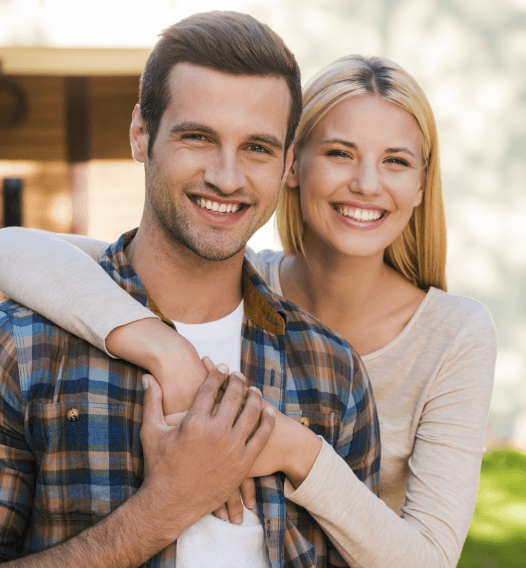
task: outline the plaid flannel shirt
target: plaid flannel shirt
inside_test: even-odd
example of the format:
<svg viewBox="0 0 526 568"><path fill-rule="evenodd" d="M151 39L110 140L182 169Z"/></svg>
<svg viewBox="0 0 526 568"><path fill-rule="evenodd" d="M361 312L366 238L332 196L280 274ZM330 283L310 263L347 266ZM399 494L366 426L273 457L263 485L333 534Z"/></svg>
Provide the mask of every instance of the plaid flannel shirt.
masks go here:
<svg viewBox="0 0 526 568"><path fill-rule="evenodd" d="M143 479L143 462L139 435L141 423L143 394L141 382L142 369L121 360L115 360L26 307L10 301L0 304L0 559L6 560L42 550L74 536L114 510L138 489ZM258 387L267 401L296 420L307 417L314 432L323 436L369 488L377 492L379 472L379 429L371 388L360 359L344 340L294 305L272 293L246 258L242 269L245 312L242 329L241 369L250 383ZM346 566L338 552L306 510L284 499L283 474L256 479L258 510L264 527L272 568ZM144 305L148 305L148 294L125 257L124 250L136 232L131 230L110 246L100 264L122 288ZM176 544L172 544L145 563L150 568L175 566Z"/></svg>

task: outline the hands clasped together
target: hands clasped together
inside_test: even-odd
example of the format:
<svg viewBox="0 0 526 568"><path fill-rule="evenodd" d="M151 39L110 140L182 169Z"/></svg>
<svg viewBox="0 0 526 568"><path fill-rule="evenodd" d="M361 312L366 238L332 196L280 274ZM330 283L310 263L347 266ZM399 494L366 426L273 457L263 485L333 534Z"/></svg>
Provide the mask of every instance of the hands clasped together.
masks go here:
<svg viewBox="0 0 526 568"><path fill-rule="evenodd" d="M179 519L184 511L196 522L204 515L213 511L220 518L240 525L243 517L243 501L248 508L255 506L255 489L252 477L283 471L296 487L303 481L313 465L321 446L321 440L307 428L282 414L262 399L261 391L254 387L247 388L245 379L241 373L230 373L226 364L215 366L206 356L203 361L207 375L198 388L190 410L183 411L168 399L162 377L159 382L150 375L143 376L145 391L143 423L141 433L145 464L145 478L141 491L147 491L155 509L166 510L165 530L178 526L177 519L169 522L175 511ZM198 387L194 379L193 388Z"/></svg>

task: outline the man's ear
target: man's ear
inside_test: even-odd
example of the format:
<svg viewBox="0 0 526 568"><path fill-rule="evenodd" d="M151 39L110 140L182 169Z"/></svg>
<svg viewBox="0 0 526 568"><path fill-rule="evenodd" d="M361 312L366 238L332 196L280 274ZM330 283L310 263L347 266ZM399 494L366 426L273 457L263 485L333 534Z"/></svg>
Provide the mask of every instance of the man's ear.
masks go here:
<svg viewBox="0 0 526 568"><path fill-rule="evenodd" d="M298 187L299 183L297 175L297 170L298 164L297 159L293 158L289 168L285 175L285 182L290 188Z"/></svg>
<svg viewBox="0 0 526 568"><path fill-rule="evenodd" d="M136 104L133 111L130 129L130 141L133 158L138 162L145 163L148 157L148 144L149 138L146 126L142 117L140 105Z"/></svg>
<svg viewBox="0 0 526 568"><path fill-rule="evenodd" d="M286 154L283 172L281 183L284 183L286 180L292 164L293 163L294 155L293 151L294 147L294 143L291 143L291 144L288 149Z"/></svg>

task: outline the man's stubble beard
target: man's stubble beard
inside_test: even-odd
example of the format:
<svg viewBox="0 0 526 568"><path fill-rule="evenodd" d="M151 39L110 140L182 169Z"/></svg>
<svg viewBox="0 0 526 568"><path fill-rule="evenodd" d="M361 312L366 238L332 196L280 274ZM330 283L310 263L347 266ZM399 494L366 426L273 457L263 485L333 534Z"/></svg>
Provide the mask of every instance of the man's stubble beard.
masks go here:
<svg viewBox="0 0 526 568"><path fill-rule="evenodd" d="M246 245L251 236L270 218L276 207L274 207L271 212L265 211L252 226L247 227L245 231L234 240L228 235L222 234L223 227L210 227L210 231L205 235L194 227L189 217L182 207L177 207L177 203L169 197L172 193L170 185L160 180L152 159L147 170L146 198L147 202L146 207L149 211L149 215L154 217L154 222L161 231L163 240L169 245L179 248L181 245L202 259L210 261L225 261L239 253ZM187 199L185 192L197 191L202 188L196 184L188 184L175 193L183 200ZM218 236L214 239L214 233ZM210 194L209 188L206 193Z"/></svg>

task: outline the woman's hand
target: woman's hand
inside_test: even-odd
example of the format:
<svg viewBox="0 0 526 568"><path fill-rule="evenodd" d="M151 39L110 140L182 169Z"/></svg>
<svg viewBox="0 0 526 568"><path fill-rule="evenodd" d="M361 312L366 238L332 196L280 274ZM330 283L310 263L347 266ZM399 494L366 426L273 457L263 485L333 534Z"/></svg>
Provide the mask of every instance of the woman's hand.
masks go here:
<svg viewBox="0 0 526 568"><path fill-rule="evenodd" d="M196 350L191 343L174 330L157 318L147 318L117 328L111 331L106 340L106 346L109 352L115 356L131 362L146 369L154 376L161 386L163 393L163 410L166 415L188 410L191 406L197 391L208 374Z"/></svg>
<svg viewBox="0 0 526 568"><path fill-rule="evenodd" d="M214 511L214 515L222 520L230 520L231 523L236 524L241 524L243 520L243 503L248 510L254 508L256 504L255 491L255 484L253 478L249 477L244 480L238 490L236 490L223 506Z"/></svg>

